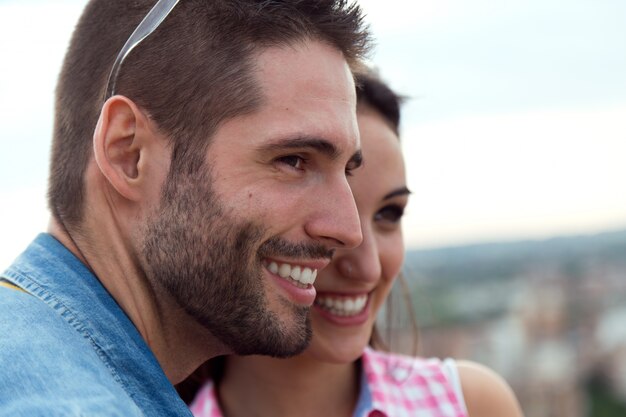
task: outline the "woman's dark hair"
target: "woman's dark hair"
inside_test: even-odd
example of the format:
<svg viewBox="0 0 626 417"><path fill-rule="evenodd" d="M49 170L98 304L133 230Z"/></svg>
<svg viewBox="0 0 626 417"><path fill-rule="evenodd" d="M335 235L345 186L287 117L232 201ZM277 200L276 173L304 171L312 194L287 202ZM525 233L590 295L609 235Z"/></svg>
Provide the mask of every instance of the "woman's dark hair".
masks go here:
<svg viewBox="0 0 626 417"><path fill-rule="evenodd" d="M388 295L379 321L374 325L369 343L372 348L380 351L400 353L413 356L416 356L418 352L418 326L414 307L409 286L402 272L396 279L389 295ZM396 308L398 304L401 308Z"/></svg>
<svg viewBox="0 0 626 417"><path fill-rule="evenodd" d="M400 114L400 107L405 98L397 94L372 71L362 73L357 74L355 80L356 84L357 98L358 106L368 106L382 115L390 124L396 135L399 135Z"/></svg>

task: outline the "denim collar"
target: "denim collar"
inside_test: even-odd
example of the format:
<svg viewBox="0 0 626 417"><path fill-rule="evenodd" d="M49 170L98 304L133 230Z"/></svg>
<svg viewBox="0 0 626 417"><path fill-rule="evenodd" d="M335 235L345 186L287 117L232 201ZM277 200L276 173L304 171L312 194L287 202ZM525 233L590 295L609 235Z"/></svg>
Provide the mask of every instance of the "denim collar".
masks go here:
<svg viewBox="0 0 626 417"><path fill-rule="evenodd" d="M167 378L153 354L133 324L120 307L95 276L85 265L57 240L49 234L40 234L3 275L9 281L14 283L42 301L57 312L67 323L88 340L113 377L129 395L147 416L191 416L190 412Z"/></svg>

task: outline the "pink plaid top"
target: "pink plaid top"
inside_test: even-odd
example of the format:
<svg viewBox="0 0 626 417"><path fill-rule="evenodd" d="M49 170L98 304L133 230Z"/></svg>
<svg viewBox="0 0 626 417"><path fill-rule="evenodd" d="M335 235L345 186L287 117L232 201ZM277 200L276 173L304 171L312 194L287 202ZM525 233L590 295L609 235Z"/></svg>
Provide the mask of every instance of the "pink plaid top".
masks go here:
<svg viewBox="0 0 626 417"><path fill-rule="evenodd" d="M363 368L361 390L354 417L468 417L463 401L445 369L445 364L437 359L414 358L398 355L385 353L366 348L362 357ZM210 381L201 389L191 405L191 411L195 417L223 417L219 405L214 384Z"/></svg>

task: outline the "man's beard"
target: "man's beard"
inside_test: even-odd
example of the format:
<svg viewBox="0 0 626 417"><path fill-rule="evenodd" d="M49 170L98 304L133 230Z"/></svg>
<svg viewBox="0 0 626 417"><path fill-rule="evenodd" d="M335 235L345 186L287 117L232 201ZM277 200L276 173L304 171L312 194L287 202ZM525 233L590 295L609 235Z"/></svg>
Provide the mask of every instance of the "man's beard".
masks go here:
<svg viewBox="0 0 626 417"><path fill-rule="evenodd" d="M280 299L283 317L270 309L266 298L262 259L267 256L326 258L333 255L326 247L312 244L293 244L278 237L271 238L262 243L265 228L250 221L241 221L225 211L221 202L212 189L211 174L204 168L204 175L182 178L168 179L164 187L160 206L147 223L142 254L147 276L153 284L166 290L186 312L207 328L213 336L237 354L260 354L282 357L298 354L306 348L311 338L311 330L307 307L298 306L285 299Z"/></svg>

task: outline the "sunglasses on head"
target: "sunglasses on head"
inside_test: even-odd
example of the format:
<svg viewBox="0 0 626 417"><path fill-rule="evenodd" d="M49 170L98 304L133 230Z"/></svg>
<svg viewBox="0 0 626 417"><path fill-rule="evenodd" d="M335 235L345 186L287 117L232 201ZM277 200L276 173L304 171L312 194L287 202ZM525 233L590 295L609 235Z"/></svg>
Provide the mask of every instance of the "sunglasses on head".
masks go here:
<svg viewBox="0 0 626 417"><path fill-rule="evenodd" d="M115 60L108 78L106 94L106 100L115 94L116 83L122 64L129 53L147 37L155 31L178 3L180 0L158 0L130 36L118 54Z"/></svg>

